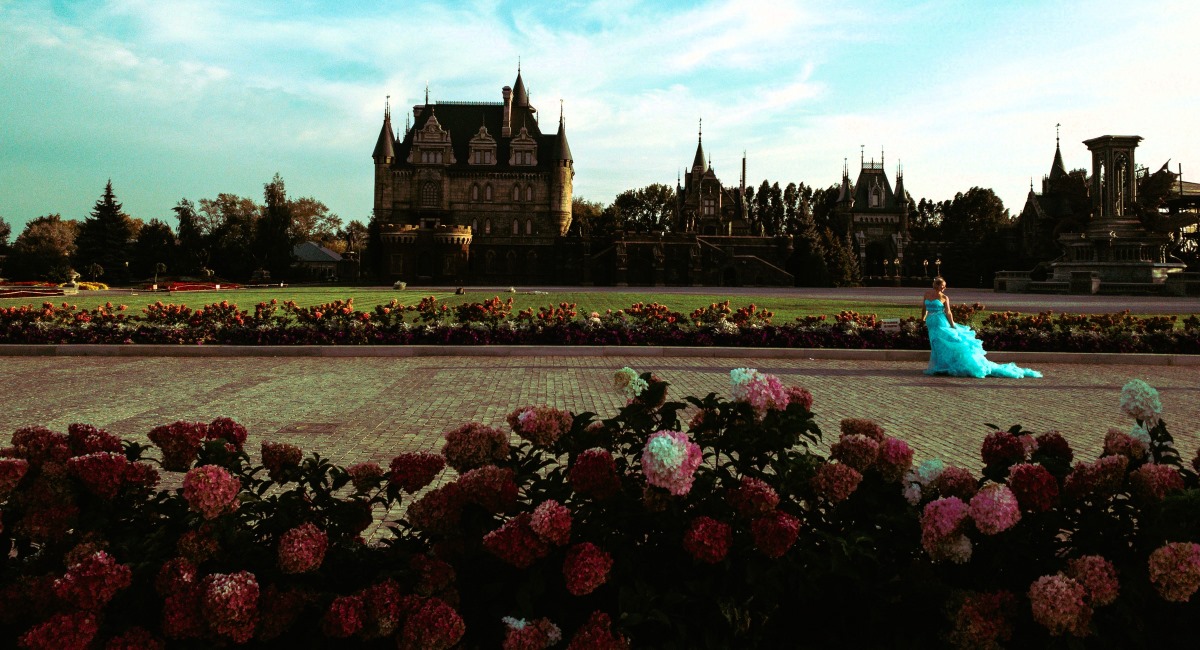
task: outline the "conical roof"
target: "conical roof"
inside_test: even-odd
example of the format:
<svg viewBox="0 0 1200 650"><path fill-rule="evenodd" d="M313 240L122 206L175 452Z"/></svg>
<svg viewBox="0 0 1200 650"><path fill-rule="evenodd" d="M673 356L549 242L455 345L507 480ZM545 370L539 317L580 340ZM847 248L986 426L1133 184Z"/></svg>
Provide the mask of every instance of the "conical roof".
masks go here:
<svg viewBox="0 0 1200 650"><path fill-rule="evenodd" d="M705 157L702 145L702 136L698 138L698 143L692 169L696 171L704 172L708 170L707 161Z"/></svg>
<svg viewBox="0 0 1200 650"><path fill-rule="evenodd" d="M572 155L570 150L565 131L565 122L560 114L560 119L559 128L556 137L556 148L557 160L573 161Z"/></svg>
<svg viewBox="0 0 1200 650"><path fill-rule="evenodd" d="M373 152L372 156L375 160L390 158L395 158L395 150L394 133L390 121L390 113L385 112L385 117L377 143Z"/></svg>
<svg viewBox="0 0 1200 650"><path fill-rule="evenodd" d="M518 74L513 89L513 105L518 106L528 106L529 104L528 94L519 69Z"/></svg>
<svg viewBox="0 0 1200 650"><path fill-rule="evenodd" d="M1066 176L1067 172L1062 157L1060 148L1056 143L1056 149L1049 176L1050 180L1056 180L1061 177Z"/></svg>

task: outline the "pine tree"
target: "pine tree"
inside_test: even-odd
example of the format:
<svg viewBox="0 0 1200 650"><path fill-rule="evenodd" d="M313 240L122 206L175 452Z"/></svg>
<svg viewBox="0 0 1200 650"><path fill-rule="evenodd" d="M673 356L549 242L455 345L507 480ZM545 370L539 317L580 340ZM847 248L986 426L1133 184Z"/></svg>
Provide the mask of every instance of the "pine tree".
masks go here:
<svg viewBox="0 0 1200 650"><path fill-rule="evenodd" d="M175 214L178 221L178 258L170 272L177 276L197 274L201 268L207 266L208 256L205 234L202 230L199 216L193 203L186 198L180 200L172 210Z"/></svg>
<svg viewBox="0 0 1200 650"><path fill-rule="evenodd" d="M823 230L822 239L826 250L825 257L831 281L835 287L856 286L861 283L861 275L857 258L854 253L852 246L848 238L839 236L828 227Z"/></svg>
<svg viewBox="0 0 1200 650"><path fill-rule="evenodd" d="M135 231L131 218L123 212L121 203L116 200L110 179L101 197L96 203L90 215L83 223L76 239L76 251L73 262L76 269L94 268L93 265L99 265L110 284L129 282L128 268Z"/></svg>
<svg viewBox="0 0 1200 650"><path fill-rule="evenodd" d="M294 244L290 236L292 228L292 209L287 197L284 181L277 172L270 183L264 184L264 204L261 217L255 225L253 255L263 268L269 272L274 279L286 277L290 271L293 261L292 253Z"/></svg>

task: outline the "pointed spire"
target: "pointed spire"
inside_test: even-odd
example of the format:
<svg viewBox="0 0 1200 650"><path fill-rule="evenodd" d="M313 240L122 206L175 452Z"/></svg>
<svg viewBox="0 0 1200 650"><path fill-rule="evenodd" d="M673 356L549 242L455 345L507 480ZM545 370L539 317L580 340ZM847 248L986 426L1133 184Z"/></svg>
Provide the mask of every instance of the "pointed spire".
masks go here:
<svg viewBox="0 0 1200 650"><path fill-rule="evenodd" d="M378 163L389 163L394 157L394 144L395 138L390 120L390 104L385 100L385 112L384 119L380 134L375 148L372 155L373 159Z"/></svg>
<svg viewBox="0 0 1200 650"><path fill-rule="evenodd" d="M565 129L565 118L563 110L562 100L560 98L560 119L558 131L556 138L557 160L562 161L571 161L573 160L567 139Z"/></svg>
<svg viewBox="0 0 1200 650"><path fill-rule="evenodd" d="M429 105L429 86L428 81L425 87L425 105Z"/></svg>
<svg viewBox="0 0 1200 650"><path fill-rule="evenodd" d="M1056 149L1049 176L1049 180L1054 181L1062 177L1068 175L1062 158L1060 146L1060 138L1059 129L1062 123L1056 124Z"/></svg>
<svg viewBox="0 0 1200 650"><path fill-rule="evenodd" d="M698 134L698 144L692 167L693 172L704 172L708 169L702 145L702 118L700 118Z"/></svg>
<svg viewBox="0 0 1200 650"><path fill-rule="evenodd" d="M528 92L523 81L519 62L517 77L513 87L513 106L529 106Z"/></svg>

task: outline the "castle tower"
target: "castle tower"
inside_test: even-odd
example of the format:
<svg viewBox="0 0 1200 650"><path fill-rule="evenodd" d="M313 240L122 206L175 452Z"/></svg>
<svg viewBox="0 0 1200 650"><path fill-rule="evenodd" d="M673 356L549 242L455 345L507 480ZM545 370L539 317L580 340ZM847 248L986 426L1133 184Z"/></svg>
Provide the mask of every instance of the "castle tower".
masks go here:
<svg viewBox="0 0 1200 650"><path fill-rule="evenodd" d="M375 163L374 196L373 207L375 219L382 223L388 223L391 217L392 197L392 183L391 166L395 159L395 152L396 148L395 137L390 120L390 95L389 100L385 102L385 110L383 124L372 157Z"/></svg>
<svg viewBox="0 0 1200 650"><path fill-rule="evenodd" d="M558 130L556 135L552 177L552 202L551 209L559 230L560 235L565 236L571 224L572 216L573 186L573 159L567 139L565 128L565 119L560 103L560 118Z"/></svg>

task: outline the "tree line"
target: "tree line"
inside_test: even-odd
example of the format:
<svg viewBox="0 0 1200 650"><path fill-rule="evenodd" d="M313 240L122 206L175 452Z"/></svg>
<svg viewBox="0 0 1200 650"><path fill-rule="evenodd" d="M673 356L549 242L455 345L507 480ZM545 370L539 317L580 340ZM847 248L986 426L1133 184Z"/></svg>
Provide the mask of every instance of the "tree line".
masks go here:
<svg viewBox="0 0 1200 650"><path fill-rule="evenodd" d="M109 180L89 216L81 221L66 219L56 213L32 219L9 245L12 227L0 217L0 252L7 255L2 272L5 277L63 282L78 274L82 279L117 284L146 281L165 275L201 279L213 276L242 282L256 277L293 278L293 247L299 242L314 241L341 254L365 241L366 226L356 221L345 222L322 202L312 197L289 198L282 178L277 174L264 187L262 204L248 197L225 193L196 202L183 198L171 210L175 228L166 220L153 218L145 222L126 214Z"/></svg>

